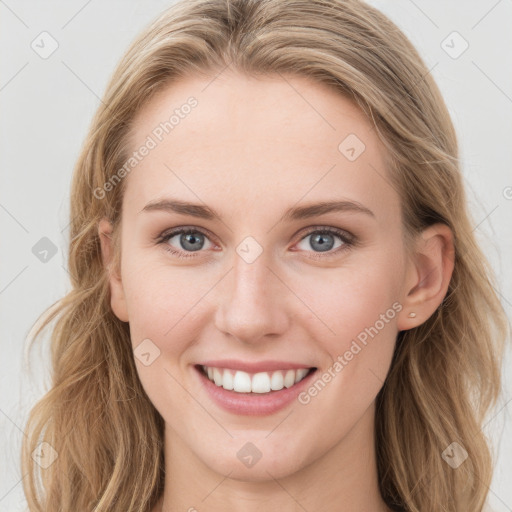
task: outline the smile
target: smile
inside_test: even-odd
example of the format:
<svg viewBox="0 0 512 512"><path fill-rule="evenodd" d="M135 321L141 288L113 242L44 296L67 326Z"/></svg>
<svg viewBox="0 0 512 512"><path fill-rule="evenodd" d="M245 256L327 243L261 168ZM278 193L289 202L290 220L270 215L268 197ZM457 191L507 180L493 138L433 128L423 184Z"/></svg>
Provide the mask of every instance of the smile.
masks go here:
<svg viewBox="0 0 512 512"><path fill-rule="evenodd" d="M281 360L252 361L237 359L204 360L193 365L195 375L199 378L199 384L210 401L225 411L238 415L264 416L273 414L290 406L295 402L300 392L310 385L318 368L303 363Z"/></svg>
<svg viewBox="0 0 512 512"><path fill-rule="evenodd" d="M284 388L290 388L304 379L315 368L306 368L282 370L270 371L265 371L252 374L244 371L222 368L212 367L201 365L201 370L206 377L217 386L229 391L240 393L256 393L263 394L281 390Z"/></svg>

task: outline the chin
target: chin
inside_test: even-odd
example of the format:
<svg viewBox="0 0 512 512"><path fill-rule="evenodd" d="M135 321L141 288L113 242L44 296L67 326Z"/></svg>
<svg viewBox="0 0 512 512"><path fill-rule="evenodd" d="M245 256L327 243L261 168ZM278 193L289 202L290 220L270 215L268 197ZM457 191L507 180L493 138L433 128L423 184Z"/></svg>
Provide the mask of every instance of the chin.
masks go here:
<svg viewBox="0 0 512 512"><path fill-rule="evenodd" d="M299 471L311 462L304 459L304 451L292 445L283 438L275 438L272 443L265 439L250 441L255 437L245 436L245 440L239 438L231 441L233 447L223 448L222 455L215 453L210 453L206 456L198 454L204 464L217 473L227 476L231 479L245 481L267 481L273 478L284 478ZM263 434L268 436L268 431Z"/></svg>

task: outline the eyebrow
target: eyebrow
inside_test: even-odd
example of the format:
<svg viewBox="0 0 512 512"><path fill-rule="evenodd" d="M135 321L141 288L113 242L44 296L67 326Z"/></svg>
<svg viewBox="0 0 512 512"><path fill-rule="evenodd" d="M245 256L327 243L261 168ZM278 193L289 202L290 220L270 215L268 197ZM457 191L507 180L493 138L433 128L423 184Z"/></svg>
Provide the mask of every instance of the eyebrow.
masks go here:
<svg viewBox="0 0 512 512"><path fill-rule="evenodd" d="M345 212L362 213L375 218L374 213L369 209L356 201L341 200L337 201L324 201L291 208L286 211L282 218L285 221L301 220L333 212ZM175 199L164 199L150 202L139 212L160 211L182 214L209 220L217 220L222 221L222 217L216 210L205 205L191 203Z"/></svg>

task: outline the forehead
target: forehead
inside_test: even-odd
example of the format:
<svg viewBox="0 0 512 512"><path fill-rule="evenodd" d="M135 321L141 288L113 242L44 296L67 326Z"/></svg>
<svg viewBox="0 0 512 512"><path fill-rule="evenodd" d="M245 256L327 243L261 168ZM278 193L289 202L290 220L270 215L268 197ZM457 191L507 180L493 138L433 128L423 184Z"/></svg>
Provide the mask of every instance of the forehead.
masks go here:
<svg viewBox="0 0 512 512"><path fill-rule="evenodd" d="M396 209L397 194L389 184L384 163L384 149L372 126L356 105L329 87L304 77L291 76L253 77L226 72L215 78L190 77L171 84L156 94L134 118L130 142L132 151L139 149L151 138L151 149L129 174L125 200L140 211L147 202L170 195L195 202L199 198L216 209L224 210L238 198L256 209L267 210L281 205L283 209L305 197L308 201L351 198L367 205L371 204L375 210Z"/></svg>

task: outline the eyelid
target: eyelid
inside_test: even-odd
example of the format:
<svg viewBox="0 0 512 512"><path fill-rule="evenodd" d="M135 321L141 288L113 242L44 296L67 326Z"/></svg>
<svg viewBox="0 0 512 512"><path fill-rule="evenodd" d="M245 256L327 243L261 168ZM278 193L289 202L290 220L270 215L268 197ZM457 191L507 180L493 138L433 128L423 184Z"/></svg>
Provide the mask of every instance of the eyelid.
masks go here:
<svg viewBox="0 0 512 512"><path fill-rule="evenodd" d="M349 241L355 241L356 237L351 233L345 229L339 228L333 226L321 225L312 225L301 229L296 236L304 232L304 235L299 239L301 240L307 236L317 232L325 232L329 233L345 238Z"/></svg>
<svg viewBox="0 0 512 512"><path fill-rule="evenodd" d="M209 230L195 226L189 225L184 225L171 228L167 229L161 233L156 236L154 240L156 242L162 242L163 240L171 238L177 235L187 231L200 233L207 237L212 241L216 239L216 237Z"/></svg>

